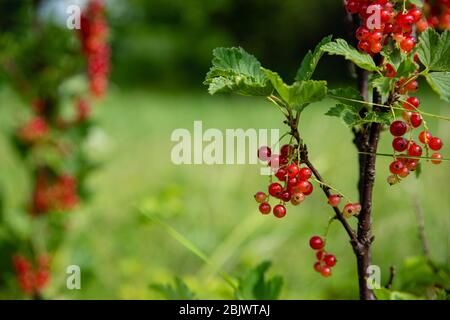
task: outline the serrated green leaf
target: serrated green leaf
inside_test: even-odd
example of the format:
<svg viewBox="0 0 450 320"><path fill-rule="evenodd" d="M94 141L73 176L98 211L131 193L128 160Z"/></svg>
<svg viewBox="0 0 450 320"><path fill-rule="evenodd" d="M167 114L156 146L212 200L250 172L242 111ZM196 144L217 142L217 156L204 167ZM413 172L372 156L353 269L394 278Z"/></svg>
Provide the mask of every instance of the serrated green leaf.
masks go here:
<svg viewBox="0 0 450 320"><path fill-rule="evenodd" d="M360 52L356 49L350 45L343 39L338 39L334 42L330 42L322 46L322 50L329 53L331 55L340 55L345 57L346 59L351 61L358 66L363 69L370 71L377 71L378 68L370 55Z"/></svg>
<svg viewBox="0 0 450 320"><path fill-rule="evenodd" d="M386 62L392 65L397 70L399 67L403 59L400 49L396 48L392 49L394 50L388 52L384 51L381 52L382 56L385 58Z"/></svg>
<svg viewBox="0 0 450 320"><path fill-rule="evenodd" d="M440 35L433 28L429 28L420 35L417 53L421 62L431 71L450 71L450 30L447 30Z"/></svg>
<svg viewBox="0 0 450 320"><path fill-rule="evenodd" d="M275 276L269 279L266 279L266 273L271 265L271 261L265 261L255 268L248 271L243 277L239 278L238 290L234 293L237 299L256 300L275 300L279 298L283 284L283 278L280 276Z"/></svg>
<svg viewBox="0 0 450 320"><path fill-rule="evenodd" d="M405 58L400 64L397 70L397 78L403 77L407 77L408 76L412 73L416 71L418 67L416 63L414 62L413 58L409 56L410 57Z"/></svg>
<svg viewBox="0 0 450 320"><path fill-rule="evenodd" d="M323 55L322 46L330 42L331 42L332 37L331 35L322 39L313 52L309 51L308 52L302 61L301 65L297 72L295 79L297 81L302 81L311 79L312 76L317 66L319 61Z"/></svg>
<svg viewBox="0 0 450 320"><path fill-rule="evenodd" d="M389 94L393 88L393 87L395 83L395 79L391 78L387 78L382 76L377 76L379 77L374 78L371 82L372 87L377 89L377 90L381 95L384 101L385 98L386 99Z"/></svg>
<svg viewBox="0 0 450 320"><path fill-rule="evenodd" d="M271 94L273 88L269 80L261 69L261 63L252 55L251 55L241 48L216 48L213 52L212 66L206 77L204 84L209 86L208 90L210 94L231 92L248 96L267 96Z"/></svg>
<svg viewBox="0 0 450 320"><path fill-rule="evenodd" d="M337 117L341 117L342 114L346 108L346 106L342 104L337 104L329 109L325 114L325 115Z"/></svg>
<svg viewBox="0 0 450 320"><path fill-rule="evenodd" d="M440 97L444 100L448 102L450 102L450 72L432 72L428 74L427 73L426 78L428 83L435 92L439 94Z"/></svg>
<svg viewBox="0 0 450 320"><path fill-rule="evenodd" d="M364 106L363 101L364 103L364 100L361 96L359 92L355 89L351 87L344 87L346 88L341 88L330 90L329 93L330 98L331 98L340 102L350 107L351 110L355 112L359 112ZM357 101L361 101L362 102L357 102ZM350 101L353 100L355 101Z"/></svg>
<svg viewBox="0 0 450 320"><path fill-rule="evenodd" d="M298 81L291 85L287 85L277 73L264 68L262 69L270 80L273 86L281 98L291 107L301 111L308 105L314 102L320 101L326 97L327 93L327 85L326 81L316 81L314 80Z"/></svg>
<svg viewBox="0 0 450 320"><path fill-rule="evenodd" d="M350 127L353 127L357 125L360 119L360 117L355 113L351 111L346 111L343 116L342 118L346 124Z"/></svg>
<svg viewBox="0 0 450 320"><path fill-rule="evenodd" d="M174 285L168 284L162 285L164 284L150 284L150 288L160 293L165 298L169 300L195 300L195 295L188 287L182 279L175 277L174 281Z"/></svg>

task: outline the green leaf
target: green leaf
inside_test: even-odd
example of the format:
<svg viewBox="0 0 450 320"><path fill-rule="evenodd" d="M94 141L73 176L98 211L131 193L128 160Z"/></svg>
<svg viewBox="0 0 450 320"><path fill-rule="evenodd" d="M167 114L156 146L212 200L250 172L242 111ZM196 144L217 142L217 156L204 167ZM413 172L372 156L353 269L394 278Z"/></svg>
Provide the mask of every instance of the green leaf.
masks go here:
<svg viewBox="0 0 450 320"><path fill-rule="evenodd" d="M423 7L423 0L409 0L409 3L416 6L416 7L421 8Z"/></svg>
<svg viewBox="0 0 450 320"><path fill-rule="evenodd" d="M311 78L317 66L319 61L324 53L322 49L323 45L327 44L327 43L331 42L332 37L331 35L322 39L313 52L309 51L308 52L302 61L301 65L296 74L295 80L300 81L312 79Z"/></svg>
<svg viewBox="0 0 450 320"><path fill-rule="evenodd" d="M377 90L381 95L384 100L385 100L390 93L395 83L395 79L393 78L388 78L381 76L377 76L379 77L374 78L371 82L372 87L377 89Z"/></svg>
<svg viewBox="0 0 450 320"><path fill-rule="evenodd" d="M248 271L243 277L239 279L238 289L235 293L236 298L242 300L275 300L279 298L283 284L283 278L280 276L275 276L269 279L266 279L266 273L271 265L270 261L263 262L255 268Z"/></svg>
<svg viewBox="0 0 450 320"><path fill-rule="evenodd" d="M348 111L344 113L343 118L344 122L350 127L353 127L357 125L360 119L360 118L358 114L350 111Z"/></svg>
<svg viewBox="0 0 450 320"><path fill-rule="evenodd" d="M331 98L340 102L345 105L349 106L349 108L355 112L359 112L364 106L364 103L360 103L365 101L357 90L351 87L344 87L346 88L341 88L330 90L329 93L330 98ZM355 100L356 101L351 101L351 100ZM362 102L357 102L357 101L361 101Z"/></svg>
<svg viewBox="0 0 450 320"><path fill-rule="evenodd" d="M363 69L370 71L377 71L378 69L371 56L365 53L362 53L350 45L343 39L338 39L334 42L330 42L322 46L322 50L329 53L331 55L340 55L345 57L346 59L351 61L358 66Z"/></svg>
<svg viewBox="0 0 450 320"><path fill-rule="evenodd" d="M373 290L375 295L378 300L419 300L420 298L412 294L405 292L393 291L385 288L381 288L379 289L375 289Z"/></svg>
<svg viewBox="0 0 450 320"><path fill-rule="evenodd" d="M426 78L428 83L435 92L439 94L440 97L444 100L448 102L450 102L450 72L432 72L428 74L427 73Z"/></svg>
<svg viewBox="0 0 450 320"><path fill-rule="evenodd" d="M410 56L406 58L400 63L400 64L397 70L397 78L406 77L410 76L409 75L417 70L418 66L414 61L412 57Z"/></svg>
<svg viewBox="0 0 450 320"><path fill-rule="evenodd" d="M248 96L267 96L271 94L273 88L265 74L261 69L261 63L252 55L251 55L241 48L216 48L213 52L212 66L206 77L204 84L209 86L208 90L210 94L231 92Z"/></svg>
<svg viewBox="0 0 450 320"><path fill-rule="evenodd" d="M150 288L158 292L164 296L168 300L195 300L195 295L188 287L182 279L175 277L174 282L174 286L168 284L162 285L164 284L150 284Z"/></svg>
<svg viewBox="0 0 450 320"><path fill-rule="evenodd" d="M329 111L325 113L325 115L337 117L341 117L342 114L346 108L346 105L342 104L338 104L332 107L331 107Z"/></svg>
<svg viewBox="0 0 450 320"><path fill-rule="evenodd" d="M287 85L277 73L263 68L266 75L270 80L273 86L279 95L289 106L298 110L299 111L303 110L306 106L314 102L323 100L327 94L327 81L321 81L310 80L302 81L297 81L291 85Z"/></svg>
<svg viewBox="0 0 450 320"><path fill-rule="evenodd" d="M431 71L450 71L450 31L446 30L445 32L440 35L434 29L429 28L420 35L419 39L419 43L417 51L420 61Z"/></svg>

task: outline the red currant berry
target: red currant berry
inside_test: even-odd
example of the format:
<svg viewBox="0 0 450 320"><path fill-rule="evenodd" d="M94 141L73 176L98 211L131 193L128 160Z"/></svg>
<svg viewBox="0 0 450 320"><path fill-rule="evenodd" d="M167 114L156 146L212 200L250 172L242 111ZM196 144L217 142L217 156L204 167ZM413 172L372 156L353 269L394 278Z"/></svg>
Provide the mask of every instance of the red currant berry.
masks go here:
<svg viewBox="0 0 450 320"><path fill-rule="evenodd" d="M381 43L383 37L383 33L379 31L372 31L369 36L368 39L368 40L371 44L372 45L376 43Z"/></svg>
<svg viewBox="0 0 450 320"><path fill-rule="evenodd" d="M397 76L397 73L395 69L392 65L388 63L387 65L386 63L385 70L386 70L385 77L389 78L393 78Z"/></svg>
<svg viewBox="0 0 450 320"><path fill-rule="evenodd" d="M408 161L406 163L406 168L410 171L414 171L416 170L418 165L418 161L414 159L408 159Z"/></svg>
<svg viewBox="0 0 450 320"><path fill-rule="evenodd" d="M271 155L271 149L267 146L263 146L258 149L258 158L263 161L268 161L270 159Z"/></svg>
<svg viewBox="0 0 450 320"><path fill-rule="evenodd" d="M354 205L354 204L349 203L344 206L343 211L344 217L348 218L356 214L356 209Z"/></svg>
<svg viewBox="0 0 450 320"><path fill-rule="evenodd" d="M289 178L288 181L288 187L292 187L297 185L298 183L298 179L295 177L291 177L293 178Z"/></svg>
<svg viewBox="0 0 450 320"><path fill-rule="evenodd" d="M392 123L390 127L390 131L393 136L403 136L406 132L408 128L406 123L402 121L398 120L393 122Z"/></svg>
<svg viewBox="0 0 450 320"><path fill-rule="evenodd" d="M299 176L300 180L309 180L311 178L312 174L312 170L306 167L302 167L299 172Z"/></svg>
<svg viewBox="0 0 450 320"><path fill-rule="evenodd" d="M413 17L413 21L416 22L417 22L421 19L422 15L422 11L420 9L416 8L409 10L408 14L412 16Z"/></svg>
<svg viewBox="0 0 450 320"><path fill-rule="evenodd" d="M313 186L309 181L301 180L298 185L299 191L303 193L305 196L310 195L313 191Z"/></svg>
<svg viewBox="0 0 450 320"><path fill-rule="evenodd" d="M284 205L276 205L273 209L273 213L275 217L279 218L283 218L286 214L286 209Z"/></svg>
<svg viewBox="0 0 450 320"><path fill-rule="evenodd" d="M414 143L410 145L408 149L408 156L416 156L420 157L422 154L422 148L418 145Z"/></svg>
<svg viewBox="0 0 450 320"><path fill-rule="evenodd" d="M324 260L325 264L329 267L331 267L335 266L337 261L335 256L331 254L327 254L326 256L325 254Z"/></svg>
<svg viewBox="0 0 450 320"><path fill-rule="evenodd" d="M401 41L400 46L401 49L406 52L410 52L414 47L416 42L415 38L411 37L408 37Z"/></svg>
<svg viewBox="0 0 450 320"><path fill-rule="evenodd" d="M409 174L409 170L406 166L401 170L402 171L398 173L398 176L402 178L406 178Z"/></svg>
<svg viewBox="0 0 450 320"><path fill-rule="evenodd" d="M259 211L263 214L269 214L271 211L271 207L269 203L265 202L264 202L259 205Z"/></svg>
<svg viewBox="0 0 450 320"><path fill-rule="evenodd" d="M401 161L397 160L391 163L389 169L390 167L390 172L394 174L398 174L403 170L404 166L404 165Z"/></svg>
<svg viewBox="0 0 450 320"><path fill-rule="evenodd" d="M327 277L331 276L332 272L331 268L327 266L323 266L323 268L322 266L320 272L323 277Z"/></svg>
<svg viewBox="0 0 450 320"><path fill-rule="evenodd" d="M330 195L328 198L328 204L329 204L333 207L337 207L339 204L341 200L341 197L339 195L333 194L335 195Z"/></svg>
<svg viewBox="0 0 450 320"><path fill-rule="evenodd" d="M378 53L382 51L383 47L381 43L382 42L374 42L372 43L371 44L370 50L373 52L371 53Z"/></svg>
<svg viewBox="0 0 450 320"><path fill-rule="evenodd" d="M264 192L258 192L254 195L254 199L255 197L256 202L261 203L262 203L266 200L267 196Z"/></svg>
<svg viewBox="0 0 450 320"><path fill-rule="evenodd" d="M282 168L278 169L278 170L275 175L280 181L285 181L286 179L285 180L287 173L287 172L285 168Z"/></svg>
<svg viewBox="0 0 450 320"><path fill-rule="evenodd" d="M315 250L320 250L324 248L325 244L325 243L321 237L319 236L313 236L312 238L311 236L309 243L311 248Z"/></svg>
<svg viewBox="0 0 450 320"><path fill-rule="evenodd" d="M428 144L428 143L431 139L432 138L432 134L428 131L423 131L419 133L418 137L421 143L422 142L424 144Z"/></svg>
<svg viewBox="0 0 450 320"><path fill-rule="evenodd" d="M371 46L370 42L366 40L363 40L358 43L358 49L361 51L365 52L369 52L371 50Z"/></svg>
<svg viewBox="0 0 450 320"><path fill-rule="evenodd" d="M280 195L280 199L285 202L289 202L291 199L291 193L288 191L283 191Z"/></svg>
<svg viewBox="0 0 450 320"><path fill-rule="evenodd" d="M315 271L320 273L322 267L320 262L316 262L313 267Z"/></svg>
<svg viewBox="0 0 450 320"><path fill-rule="evenodd" d="M402 152L406 150L408 147L408 142L405 138L401 137L397 137L393 139L392 145L394 150L398 152Z"/></svg>
<svg viewBox="0 0 450 320"><path fill-rule="evenodd" d="M299 173L300 170L296 163L291 163L293 164L288 165L287 170L288 176L291 177L296 177Z"/></svg>
<svg viewBox="0 0 450 320"><path fill-rule="evenodd" d="M414 110L418 108L420 104L420 100L416 97L410 97L406 100L407 101L403 103L403 107L408 110Z"/></svg>
<svg viewBox="0 0 450 320"><path fill-rule="evenodd" d="M440 164L442 161L442 155L438 153L433 153L431 157L432 158L434 158L430 161L434 164Z"/></svg>
<svg viewBox="0 0 450 320"><path fill-rule="evenodd" d="M409 92L416 92L418 90L419 86L418 82L414 80L415 81L410 81L405 87L405 89Z"/></svg>
<svg viewBox="0 0 450 320"><path fill-rule="evenodd" d="M429 148L435 151L439 151L442 148L443 144L441 139L437 137L432 137L428 143Z"/></svg>
<svg viewBox="0 0 450 320"><path fill-rule="evenodd" d="M286 144L282 146L280 150L280 153L282 156L289 157L289 156L292 152L292 146L288 144Z"/></svg>
<svg viewBox="0 0 450 320"><path fill-rule="evenodd" d="M303 202L305 198L304 194L299 192L295 193L294 193L291 198L291 205L292 203L295 207L296 206Z"/></svg>
<svg viewBox="0 0 450 320"><path fill-rule="evenodd" d="M410 118L410 122L413 128L415 128L419 127L422 123L423 121L421 115L418 113L412 113Z"/></svg>
<svg viewBox="0 0 450 320"><path fill-rule="evenodd" d="M321 261L326 255L324 251L322 250L320 250L316 252L316 257L318 261Z"/></svg>
<svg viewBox="0 0 450 320"><path fill-rule="evenodd" d="M269 185L268 191L271 196L278 198L283 190L283 187L278 183L273 183Z"/></svg>
<svg viewBox="0 0 450 320"><path fill-rule="evenodd" d="M364 26L360 26L356 31L356 38L359 40L367 40L370 34L370 30Z"/></svg>

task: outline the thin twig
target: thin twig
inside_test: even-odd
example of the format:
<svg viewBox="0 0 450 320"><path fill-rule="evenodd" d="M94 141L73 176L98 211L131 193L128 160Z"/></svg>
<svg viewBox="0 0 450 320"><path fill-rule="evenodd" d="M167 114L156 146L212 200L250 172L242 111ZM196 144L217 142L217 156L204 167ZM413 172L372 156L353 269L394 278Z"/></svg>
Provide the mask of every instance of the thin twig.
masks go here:
<svg viewBox="0 0 450 320"><path fill-rule="evenodd" d="M393 282L396 275L396 270L395 266L391 266L389 270L390 270L390 276L388 281L386 285L385 284L385 288L390 289L392 288Z"/></svg>

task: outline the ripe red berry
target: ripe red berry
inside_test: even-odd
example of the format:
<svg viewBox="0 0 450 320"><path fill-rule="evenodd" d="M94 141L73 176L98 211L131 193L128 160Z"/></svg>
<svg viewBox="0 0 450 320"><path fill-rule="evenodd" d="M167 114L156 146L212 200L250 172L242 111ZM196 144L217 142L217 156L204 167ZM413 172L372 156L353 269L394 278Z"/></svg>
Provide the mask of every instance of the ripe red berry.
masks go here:
<svg viewBox="0 0 450 320"><path fill-rule="evenodd" d="M410 118L410 122L413 128L415 128L419 127L422 123L423 121L421 115L418 113L412 113Z"/></svg>
<svg viewBox="0 0 450 320"><path fill-rule="evenodd" d="M320 262L316 262L313 267L315 271L320 272L322 267L321 263Z"/></svg>
<svg viewBox="0 0 450 320"><path fill-rule="evenodd" d="M299 180L298 187L299 191L302 192L305 196L310 195L313 191L313 186L309 181L301 180L300 182Z"/></svg>
<svg viewBox="0 0 450 320"><path fill-rule="evenodd" d="M311 248L315 250L320 250L324 248L325 244L325 243L321 237L319 236L313 236L312 238L311 236L309 243Z"/></svg>
<svg viewBox="0 0 450 320"><path fill-rule="evenodd" d="M275 175L280 181L284 181L286 180L287 170L284 168L279 168L276 173Z"/></svg>
<svg viewBox="0 0 450 320"><path fill-rule="evenodd" d="M393 139L392 145L394 150L400 152L401 152L405 151L408 147L408 142L405 138L401 137L397 137Z"/></svg>
<svg viewBox="0 0 450 320"><path fill-rule="evenodd" d="M413 17L413 21L416 22L417 22L421 19L422 15L422 11L420 9L416 8L409 10L408 14L412 16Z"/></svg>
<svg viewBox="0 0 450 320"><path fill-rule="evenodd" d="M325 266L321 267L321 268L320 272L323 277L327 277L331 276L332 271L330 267L326 266Z"/></svg>
<svg viewBox="0 0 450 320"><path fill-rule="evenodd" d="M406 178L409 174L409 169L405 166L398 174L398 176L402 178Z"/></svg>
<svg viewBox="0 0 450 320"><path fill-rule="evenodd" d="M265 202L264 202L259 205L259 211L263 214L269 214L271 211L271 207L269 203Z"/></svg>
<svg viewBox="0 0 450 320"><path fill-rule="evenodd" d="M368 37L370 33L370 31L367 27L363 26L360 26L356 31L356 38L359 40L367 40Z"/></svg>
<svg viewBox="0 0 450 320"><path fill-rule="evenodd" d="M376 43L381 43L383 37L383 33L375 30L371 32L368 38L368 40L371 44L372 45Z"/></svg>
<svg viewBox="0 0 450 320"><path fill-rule="evenodd" d="M371 46L370 48L372 52L373 53L377 53L381 52L383 47L381 43L382 42L373 42L372 44L371 42Z"/></svg>
<svg viewBox="0 0 450 320"><path fill-rule="evenodd" d="M406 52L410 52L414 47L416 42L415 38L411 37L408 37L401 41L400 46L401 49Z"/></svg>
<svg viewBox="0 0 450 320"><path fill-rule="evenodd" d="M398 174L403 170L404 166L404 165L401 161L397 160L391 163L389 169L390 167L390 172L394 174Z"/></svg>
<svg viewBox="0 0 450 320"><path fill-rule="evenodd" d="M363 40L358 43L358 49L361 51L365 52L369 52L371 48L371 46L370 42L366 40Z"/></svg>
<svg viewBox="0 0 450 320"><path fill-rule="evenodd" d="M300 170L296 163L291 163L293 164L288 165L287 170L288 176L291 177L295 177L299 174L299 170Z"/></svg>
<svg viewBox="0 0 450 320"><path fill-rule="evenodd" d="M423 131L419 133L418 137L421 143L422 142L424 144L428 144L428 143L431 139L432 138L432 134L428 131Z"/></svg>
<svg viewBox="0 0 450 320"><path fill-rule="evenodd" d="M321 261L325 256L326 255L324 251L322 250L320 250L316 252L316 257L318 261Z"/></svg>
<svg viewBox="0 0 450 320"><path fill-rule="evenodd" d="M441 139L437 137L434 137L429 140L428 145L430 148L431 149L435 151L439 151L442 148L443 144Z"/></svg>
<svg viewBox="0 0 450 320"><path fill-rule="evenodd" d="M279 205L281 204L277 205L273 208L273 213L275 217L279 218L283 218L286 214L286 209L284 205Z"/></svg>
<svg viewBox="0 0 450 320"><path fill-rule="evenodd" d="M348 218L352 216L357 213L357 208L351 203L349 203L344 206L343 211L344 217Z"/></svg>
<svg viewBox="0 0 450 320"><path fill-rule="evenodd" d="M312 176L312 170L307 167L302 167L299 172L299 176L300 180L309 180Z"/></svg>
<svg viewBox="0 0 450 320"><path fill-rule="evenodd" d="M407 125L405 122L399 120L392 122L392 123L390 127L390 131L393 136L402 136L406 133L407 129Z"/></svg>
<svg viewBox="0 0 450 320"><path fill-rule="evenodd" d="M386 70L385 77L389 78L393 78L397 76L397 73L395 69L392 65L388 63L387 65L386 63L385 70Z"/></svg>
<svg viewBox="0 0 450 320"><path fill-rule="evenodd" d="M330 195L328 198L328 204L329 204L333 207L337 207L339 204L341 200L341 197L339 195L333 194L335 195Z"/></svg>
<svg viewBox="0 0 450 320"><path fill-rule="evenodd" d="M280 195L280 199L285 202L289 202L291 199L291 193L288 191L283 191Z"/></svg>
<svg viewBox="0 0 450 320"><path fill-rule="evenodd" d="M407 85L406 83L405 89L409 92L416 92L418 90L419 86L418 82L415 79L414 81L410 81Z"/></svg>
<svg viewBox="0 0 450 320"><path fill-rule="evenodd" d="M283 156L287 157L292 153L293 147L291 145L287 144L286 144L282 146L280 150L280 154Z"/></svg>
<svg viewBox="0 0 450 320"><path fill-rule="evenodd" d="M293 187L297 185L298 183L298 179L295 177L291 177L293 178L289 178L287 183L288 185L288 187Z"/></svg>
<svg viewBox="0 0 450 320"><path fill-rule="evenodd" d="M337 261L335 256L331 254L327 254L326 256L325 254L324 260L325 264L329 267L331 267L335 266Z"/></svg>
<svg viewBox="0 0 450 320"><path fill-rule="evenodd" d="M283 187L278 183L273 183L269 185L268 191L271 196L276 197L278 198L283 190Z"/></svg>
<svg viewBox="0 0 450 320"><path fill-rule="evenodd" d="M433 153L431 157L432 158L434 159L430 161L433 163L434 164L440 164L442 161L442 155L438 153Z"/></svg>
<svg viewBox="0 0 450 320"><path fill-rule="evenodd" d="M263 146L258 149L258 158L263 161L268 161L270 159L271 155L271 149L267 146Z"/></svg>
<svg viewBox="0 0 450 320"><path fill-rule="evenodd" d="M410 97L406 100L407 101L403 103L403 107L408 110L414 110L418 108L420 104L420 100L416 97Z"/></svg>
<svg viewBox="0 0 450 320"><path fill-rule="evenodd" d="M416 156L420 157L422 154L422 148L418 145L414 143L410 145L408 149L408 156Z"/></svg>
<svg viewBox="0 0 450 320"><path fill-rule="evenodd" d="M261 203L262 203L266 200L267 196L264 192L258 192L254 195L254 199L255 197L256 202Z"/></svg>

